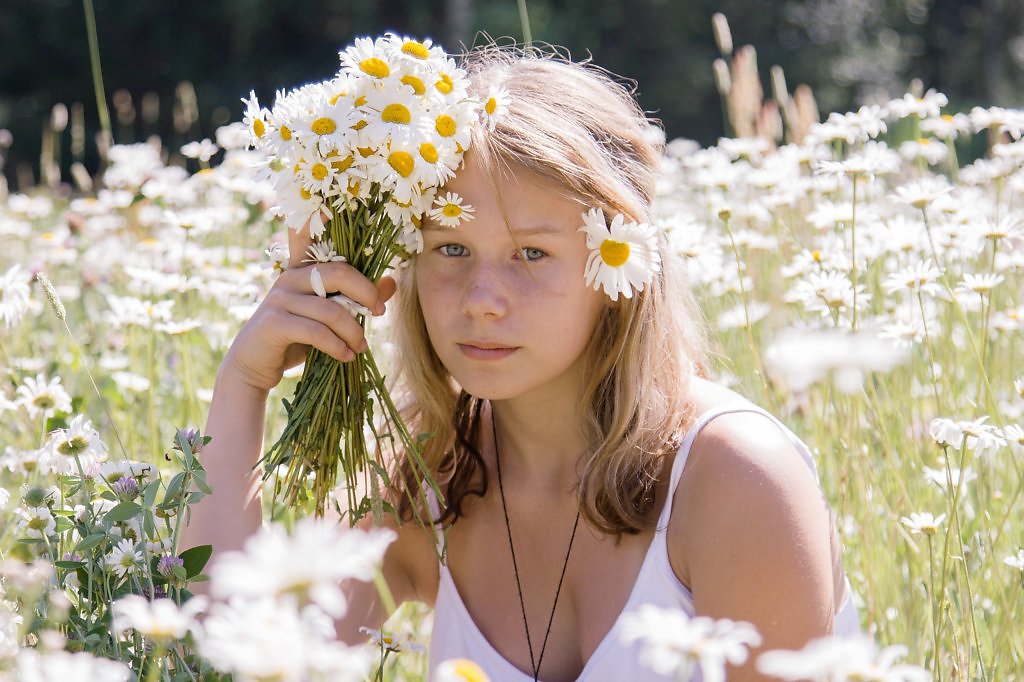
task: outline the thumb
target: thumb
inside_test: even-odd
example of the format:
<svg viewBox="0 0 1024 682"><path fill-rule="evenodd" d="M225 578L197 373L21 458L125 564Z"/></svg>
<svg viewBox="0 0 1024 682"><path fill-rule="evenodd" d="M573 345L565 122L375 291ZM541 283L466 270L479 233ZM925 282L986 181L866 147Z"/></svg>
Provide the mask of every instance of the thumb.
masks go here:
<svg viewBox="0 0 1024 682"><path fill-rule="evenodd" d="M310 232L310 223L308 220L298 231L290 227L287 228L288 236L289 257L288 268L302 267L302 261L305 256L307 250L312 243ZM316 219L319 217L315 216L311 219Z"/></svg>

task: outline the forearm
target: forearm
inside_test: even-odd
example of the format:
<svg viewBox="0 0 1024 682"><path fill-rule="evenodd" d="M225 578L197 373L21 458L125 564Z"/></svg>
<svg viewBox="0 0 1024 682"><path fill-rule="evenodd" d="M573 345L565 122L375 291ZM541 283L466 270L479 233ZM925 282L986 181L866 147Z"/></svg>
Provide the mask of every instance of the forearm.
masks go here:
<svg viewBox="0 0 1024 682"><path fill-rule="evenodd" d="M255 466L262 452L264 421L267 393L245 383L234 374L229 362L225 361L218 373L205 431L212 438L199 455L213 493L192 506L190 520L183 532L181 546L185 548L205 544L213 545L215 553L241 548L245 540L260 529L262 521L261 498L261 472Z"/></svg>

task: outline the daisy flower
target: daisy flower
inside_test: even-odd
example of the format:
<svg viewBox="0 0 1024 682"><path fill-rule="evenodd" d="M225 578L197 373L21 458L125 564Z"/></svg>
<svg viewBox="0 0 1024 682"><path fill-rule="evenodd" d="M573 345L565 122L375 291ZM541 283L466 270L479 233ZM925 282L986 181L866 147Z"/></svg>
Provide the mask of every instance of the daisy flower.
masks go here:
<svg viewBox="0 0 1024 682"><path fill-rule="evenodd" d="M264 597L279 598L288 595L298 598L301 603L313 602L327 614L338 617L344 614L347 606L341 583L348 578L365 581L372 580L386 548L395 537L393 532L385 529L363 532L354 529L343 531L331 524L310 519L305 519L296 523L290 535L278 525L245 541L244 552L225 553L211 568L211 590L214 597L256 599Z"/></svg>
<svg viewBox="0 0 1024 682"><path fill-rule="evenodd" d="M945 519L945 513L935 517L930 513L911 513L909 517L902 517L900 522L914 534L935 535Z"/></svg>
<svg viewBox="0 0 1024 682"><path fill-rule="evenodd" d="M380 80L384 79L390 76L393 69L391 62L393 58L393 52L389 48L387 41L383 39L374 40L366 37L361 37L354 40L354 44L339 53L342 69L352 75Z"/></svg>
<svg viewBox="0 0 1024 682"><path fill-rule="evenodd" d="M327 239L323 241L314 243L309 246L306 252L307 257L302 260L303 263L311 263L346 262L346 258L337 254L334 245L333 240Z"/></svg>
<svg viewBox="0 0 1024 682"><path fill-rule="evenodd" d="M488 130L493 130L497 122L507 113L511 98L508 92L505 88L498 86L492 86L489 90L483 102L482 111L483 121Z"/></svg>
<svg viewBox="0 0 1024 682"><path fill-rule="evenodd" d="M761 645L762 639L752 624L725 619L717 620L706 617L689 617L681 611L673 609L662 609L649 604L624 615L621 639L627 645L640 640L640 661L660 675L676 674L677 679L687 679L698 667L705 682L724 682L726 664L740 665L748 659L749 648Z"/></svg>
<svg viewBox="0 0 1024 682"><path fill-rule="evenodd" d="M25 406L30 416L34 417L41 414L51 414L55 411L70 412L72 408L70 396L64 388L59 376L48 379L44 374L37 374L36 377L26 377L23 384L17 388L15 402Z"/></svg>
<svg viewBox="0 0 1024 682"><path fill-rule="evenodd" d="M1024 571L1024 549L1019 549L1016 555L1007 556L1004 560L1005 564L1019 570Z"/></svg>
<svg viewBox="0 0 1024 682"><path fill-rule="evenodd" d="M821 681L844 680L876 680L890 682L927 682L932 679L930 672L915 665L898 663L899 659L907 655L907 648L901 645L888 646L880 650L874 640L864 635L846 638L827 637L814 640L798 651L774 650L763 653L757 658L757 667L760 672L782 680L810 680Z"/></svg>
<svg viewBox="0 0 1024 682"><path fill-rule="evenodd" d="M76 415L71 421L67 428L54 430L50 436L45 446L52 455L67 458L79 458L85 467L87 461L94 462L105 458L107 453L107 447L102 441L98 432L83 415ZM74 463L65 468L70 472L77 472Z"/></svg>
<svg viewBox="0 0 1024 682"><path fill-rule="evenodd" d="M29 307L29 301L30 287L23 274L20 266L15 263L0 279L0 316L6 328L10 329L21 321Z"/></svg>
<svg viewBox="0 0 1024 682"><path fill-rule="evenodd" d="M660 270L660 255L658 249L656 228L646 223L626 222L622 214L617 214L608 226L602 209L591 209L582 215L584 223L578 230L586 234L587 248L591 249L584 275L586 284L597 290L601 287L612 301L617 301L620 293L626 298L631 298L634 290L641 292Z"/></svg>
<svg viewBox="0 0 1024 682"><path fill-rule="evenodd" d="M426 38L421 41L414 38L393 33L387 33L383 39L383 46L396 64L409 67L423 67L432 62L441 62L445 56L444 50L439 46L435 46L430 38Z"/></svg>
<svg viewBox="0 0 1024 682"><path fill-rule="evenodd" d="M896 194L891 197L899 202L907 204L917 209L924 209L937 200L947 195L952 191L952 187L945 181L935 176L929 176L923 179L896 188Z"/></svg>
<svg viewBox="0 0 1024 682"><path fill-rule="evenodd" d="M902 98L890 101L885 107L887 115L892 119L902 119L913 115L922 118L931 118L938 117L942 108L948 104L948 98L943 94L930 88L922 97L917 97L910 93L904 94Z"/></svg>
<svg viewBox="0 0 1024 682"><path fill-rule="evenodd" d="M246 105L246 109L243 115L243 122L252 137L252 146L257 147L261 147L262 141L268 130L267 119L269 113L267 109L260 106L257 98L253 89L248 99L243 98L241 101Z"/></svg>
<svg viewBox="0 0 1024 682"><path fill-rule="evenodd" d="M308 191L296 183L284 179L277 187L278 195L278 204L270 208L271 212L283 218L287 225L299 233L308 222L311 239L317 239L325 232L325 220L329 222L330 216L326 213L329 209L322 195Z"/></svg>
<svg viewBox="0 0 1024 682"><path fill-rule="evenodd" d="M122 633L133 630L144 636L157 641L165 642L183 638L188 631L194 629L198 623L194 617L205 609L207 601L203 596L193 597L180 607L172 599L160 598L152 601L140 595L129 594L112 603L112 627L115 632Z"/></svg>
<svg viewBox="0 0 1024 682"><path fill-rule="evenodd" d="M286 245L276 243L264 251L270 260L265 266L270 268L275 276L279 275L287 268L287 264L290 257L289 251Z"/></svg>
<svg viewBox="0 0 1024 682"><path fill-rule="evenodd" d="M963 273L963 281L958 285L957 289L966 293L973 292L982 295L989 293L996 286L1004 281L1003 275L992 273L983 273L979 274Z"/></svg>
<svg viewBox="0 0 1024 682"><path fill-rule="evenodd" d="M385 635L381 631L366 627L360 627L359 631L369 636L372 642L378 646L390 652L397 653L404 651L422 652L426 650L423 645L417 644L389 635Z"/></svg>
<svg viewBox="0 0 1024 682"><path fill-rule="evenodd" d="M920 128L922 132L929 133L940 139L955 139L964 133L970 132L971 125L969 116L962 113L952 114L944 114L937 117L924 119L920 123Z"/></svg>
<svg viewBox="0 0 1024 682"><path fill-rule="evenodd" d="M18 518L18 525L21 532L31 538L40 539L49 537L56 532L56 522L49 508L45 506L39 506L26 509L20 508L15 509L15 514Z"/></svg>
<svg viewBox="0 0 1024 682"><path fill-rule="evenodd" d="M390 139L399 138L418 144L428 137L432 121L421 113L418 96L399 83L399 87L387 87L375 90L368 95L366 105L362 109L366 112L365 123L359 131L361 146L378 148Z"/></svg>
<svg viewBox="0 0 1024 682"><path fill-rule="evenodd" d="M334 165L327 161L314 155L307 159L302 159L294 166L294 172L299 185L308 192L329 195L336 183L338 174Z"/></svg>
<svg viewBox="0 0 1024 682"><path fill-rule="evenodd" d="M456 227L463 222L473 219L474 208L468 204L463 205L463 197L453 192L448 192L443 196L438 196L435 200L429 214L430 218L445 227Z"/></svg>
<svg viewBox="0 0 1024 682"><path fill-rule="evenodd" d="M441 663L435 670L437 682L490 682L490 679L480 666L470 659L449 659Z"/></svg>
<svg viewBox="0 0 1024 682"><path fill-rule="evenodd" d="M122 578L137 572L144 562L144 558L141 551L133 540L126 538L118 542L105 559L105 564L107 568Z"/></svg>
<svg viewBox="0 0 1024 682"><path fill-rule="evenodd" d="M883 286L887 293L892 294L900 291L919 292L931 296L936 295L942 290L937 280L941 277L942 272L929 262L919 261L892 274L885 281Z"/></svg>
<svg viewBox="0 0 1024 682"><path fill-rule="evenodd" d="M474 121L475 112L469 107L453 105L438 109L433 112L433 128L439 137L438 146L446 144L464 150L469 148L471 139L472 126Z"/></svg>

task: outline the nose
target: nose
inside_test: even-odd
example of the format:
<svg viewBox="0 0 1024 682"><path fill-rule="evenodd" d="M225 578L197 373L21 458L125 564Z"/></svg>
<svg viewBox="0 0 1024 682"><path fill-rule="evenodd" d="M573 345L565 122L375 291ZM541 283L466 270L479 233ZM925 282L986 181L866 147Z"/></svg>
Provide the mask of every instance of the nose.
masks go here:
<svg viewBox="0 0 1024 682"><path fill-rule="evenodd" d="M502 281L501 275L497 268L480 264L469 273L463 296L462 305L464 314L472 317L497 319L505 315L508 309L508 299Z"/></svg>

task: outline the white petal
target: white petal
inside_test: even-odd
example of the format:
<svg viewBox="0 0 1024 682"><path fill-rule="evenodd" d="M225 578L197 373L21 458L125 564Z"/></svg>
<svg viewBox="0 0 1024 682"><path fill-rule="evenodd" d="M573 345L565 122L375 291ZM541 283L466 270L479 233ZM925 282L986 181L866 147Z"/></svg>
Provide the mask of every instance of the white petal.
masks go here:
<svg viewBox="0 0 1024 682"><path fill-rule="evenodd" d="M310 277L311 285L314 291L318 296L323 297L327 296L326 290L321 275L315 266L311 271Z"/></svg>

